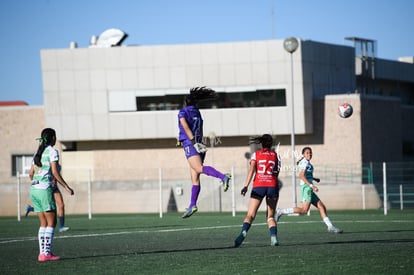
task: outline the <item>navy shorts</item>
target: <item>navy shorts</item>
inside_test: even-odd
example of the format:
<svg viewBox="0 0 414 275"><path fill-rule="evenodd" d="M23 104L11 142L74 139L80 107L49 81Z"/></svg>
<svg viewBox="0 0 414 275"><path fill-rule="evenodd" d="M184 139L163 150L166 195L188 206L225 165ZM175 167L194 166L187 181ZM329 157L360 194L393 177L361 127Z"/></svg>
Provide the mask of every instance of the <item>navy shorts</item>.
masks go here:
<svg viewBox="0 0 414 275"><path fill-rule="evenodd" d="M251 198L255 198L256 199L261 200L265 197L269 198L270 199L278 199L279 197L279 188L277 187L255 187L257 188L253 188L251 192Z"/></svg>

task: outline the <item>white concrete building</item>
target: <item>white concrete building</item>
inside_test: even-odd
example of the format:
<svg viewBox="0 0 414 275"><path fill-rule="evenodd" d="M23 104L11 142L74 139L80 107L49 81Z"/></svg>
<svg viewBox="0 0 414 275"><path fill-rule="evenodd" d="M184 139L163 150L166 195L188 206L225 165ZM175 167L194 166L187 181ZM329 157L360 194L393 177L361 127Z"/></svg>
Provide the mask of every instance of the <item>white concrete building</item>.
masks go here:
<svg viewBox="0 0 414 275"><path fill-rule="evenodd" d="M291 91L290 54L283 49L283 40L180 45L70 49L42 50L41 54L44 89L46 119L47 125L53 125L60 134L62 141L82 142L82 141L173 138L177 136L176 113L190 87L198 86L208 86L223 94L222 100L231 101L226 105L233 108L219 108L204 110L206 133L213 132L222 137L248 136L268 132L278 135L289 135L291 131ZM297 52L293 54L295 112L295 134L311 134L313 130L312 113L313 108L312 99L328 94L339 94L354 93L356 87L355 77L354 48L345 46L330 45L309 41L301 41Z"/></svg>
<svg viewBox="0 0 414 275"><path fill-rule="evenodd" d="M207 86L218 91L219 99L202 106L206 143L209 147L206 163L226 172L233 171L235 176L233 189L237 196L244 180L247 164L246 154L255 149L248 146L248 137L268 133L275 135L283 163L281 178L284 183L280 201L281 206L292 206L292 190L291 173L292 89L294 101L295 151L299 154L303 146L313 147L316 172L325 182L321 196L330 209L361 209L361 184L366 182L364 165L368 162L410 160L414 155L408 148L414 148L414 131L412 126L414 114L414 65L408 57L400 61L382 60L376 57L355 55L355 47L299 40L299 47L292 55L283 49L283 40L175 45L96 47L41 50L41 56L44 96L44 108L26 106L0 108L3 131L7 145L0 148L1 183L14 184L17 171L25 167L24 159L30 159L37 146L33 141L44 126L56 129L61 150L64 177L75 186L76 197L67 199L67 213L86 213L88 209L88 180L93 182L93 213L126 212L158 212L160 207L170 211L182 211L188 204L190 184L188 166L181 148L175 148L177 132L177 113L189 88L196 86ZM212 179L202 176L203 188L199 201L199 211L245 211L248 201L238 197L233 202L229 193L221 193L219 184ZM367 208L377 208L381 205L374 185L367 185ZM337 106L345 102L352 104L355 112L349 119L342 119L337 114ZM11 205L15 205L12 193L5 193L5 200ZM162 180L163 205L159 204L159 184ZM12 119L17 111L25 115L20 120ZM14 213L13 208L0 207L7 214ZM291 82L293 65L293 88ZM341 197L334 197L340 191Z"/></svg>

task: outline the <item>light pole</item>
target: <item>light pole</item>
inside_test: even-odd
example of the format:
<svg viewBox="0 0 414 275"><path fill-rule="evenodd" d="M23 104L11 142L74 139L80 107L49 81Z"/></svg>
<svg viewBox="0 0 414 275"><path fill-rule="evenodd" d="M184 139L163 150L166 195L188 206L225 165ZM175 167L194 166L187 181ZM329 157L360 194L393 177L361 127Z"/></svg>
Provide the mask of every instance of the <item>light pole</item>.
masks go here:
<svg viewBox="0 0 414 275"><path fill-rule="evenodd" d="M297 50L298 46L299 46L298 41L295 37L291 37L284 40L284 49L288 52L290 53L291 73L291 140L292 162L292 176L293 198L293 206L296 207L297 205L296 182L295 168L296 164L295 155L295 134L294 111L294 91L293 68L293 53Z"/></svg>

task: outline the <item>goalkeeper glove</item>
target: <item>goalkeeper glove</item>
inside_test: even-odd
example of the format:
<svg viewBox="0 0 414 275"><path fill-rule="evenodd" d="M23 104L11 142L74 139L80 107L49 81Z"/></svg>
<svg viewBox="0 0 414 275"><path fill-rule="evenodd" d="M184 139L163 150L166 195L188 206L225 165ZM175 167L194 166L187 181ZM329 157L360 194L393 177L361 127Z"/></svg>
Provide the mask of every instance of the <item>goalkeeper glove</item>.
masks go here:
<svg viewBox="0 0 414 275"><path fill-rule="evenodd" d="M241 191L241 195L245 196L246 192L247 194L248 188L246 187L247 186L243 187Z"/></svg>
<svg viewBox="0 0 414 275"><path fill-rule="evenodd" d="M207 151L207 147L203 144L199 143L195 143L194 146L197 152L200 153L205 153Z"/></svg>
<svg viewBox="0 0 414 275"><path fill-rule="evenodd" d="M202 143L198 143L196 142L194 136L191 140L195 148L198 153L205 153L207 151L207 147L203 144Z"/></svg>

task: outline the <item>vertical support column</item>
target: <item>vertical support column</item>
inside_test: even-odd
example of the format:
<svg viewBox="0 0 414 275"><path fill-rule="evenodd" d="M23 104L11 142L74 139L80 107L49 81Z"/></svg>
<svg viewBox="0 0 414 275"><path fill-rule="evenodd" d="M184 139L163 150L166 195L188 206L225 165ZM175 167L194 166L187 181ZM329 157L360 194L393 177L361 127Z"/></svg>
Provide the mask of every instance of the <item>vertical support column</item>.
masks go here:
<svg viewBox="0 0 414 275"><path fill-rule="evenodd" d="M163 216L163 204L162 187L162 168L159 168L159 217L162 218Z"/></svg>
<svg viewBox="0 0 414 275"><path fill-rule="evenodd" d="M20 223L21 219L21 187L21 181L20 172L17 172L17 219Z"/></svg>
<svg viewBox="0 0 414 275"><path fill-rule="evenodd" d="M387 215L388 206L387 193L387 182L386 175L386 164L387 163L383 162L383 199L384 211L384 215Z"/></svg>
<svg viewBox="0 0 414 275"><path fill-rule="evenodd" d="M365 210L366 210L366 199L365 190L365 186L366 185L362 184L362 209Z"/></svg>
<svg viewBox="0 0 414 275"><path fill-rule="evenodd" d="M88 169L88 219L91 220L92 218L92 196L91 191L92 193L91 186L91 171L92 170Z"/></svg>
<svg viewBox="0 0 414 275"><path fill-rule="evenodd" d="M232 186L231 185L232 195L232 216L235 217L236 215L236 211L235 194L235 185L234 170L234 166L232 166L231 171L232 176L231 180Z"/></svg>

